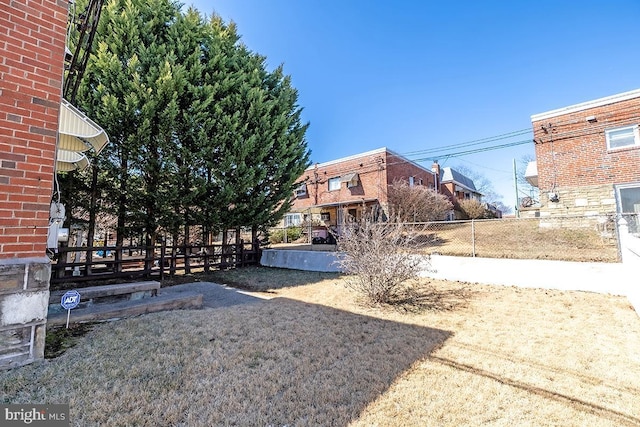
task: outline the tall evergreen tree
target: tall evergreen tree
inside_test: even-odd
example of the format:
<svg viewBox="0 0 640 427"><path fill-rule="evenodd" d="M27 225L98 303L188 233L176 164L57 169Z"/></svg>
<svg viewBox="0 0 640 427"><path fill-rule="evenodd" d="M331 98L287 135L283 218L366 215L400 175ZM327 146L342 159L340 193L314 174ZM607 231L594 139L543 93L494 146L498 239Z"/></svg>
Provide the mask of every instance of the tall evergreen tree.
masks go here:
<svg viewBox="0 0 640 427"><path fill-rule="evenodd" d="M96 53L89 62L78 98L84 108L105 128L112 141L99 158L98 166L105 169L113 181L104 188L111 196L117 217L117 244L122 244L128 226L136 224L146 231L149 242L153 241L160 219L167 211L162 194L166 189L163 182L170 167L166 161L166 153L170 150L171 132L177 112L176 95L183 73L167 43L168 30L179 14L178 4L167 0L112 0L104 6L97 36L98 46Z"/></svg>
<svg viewBox="0 0 640 427"><path fill-rule="evenodd" d="M212 30L224 43L222 53L226 52L226 57L212 56L208 58L209 75L219 82L216 104L213 116L216 125L212 135L215 147L212 158L220 166L213 175L218 186L219 206L233 208L219 211L221 227L259 226L272 224L280 219L289 206L288 200L293 191L294 182L308 165L309 155L304 137L308 124L301 124L301 110L297 105L297 91L291 87L290 78L283 75L282 66L271 72L266 71L265 58L250 51L238 41L234 26L226 26L219 17L214 16L209 24Z"/></svg>
<svg viewBox="0 0 640 427"><path fill-rule="evenodd" d="M297 93L280 67L271 72L267 71L264 57L254 53L241 44L234 24L225 24L218 15L206 20L194 9L181 14L178 4L168 0L112 0L105 6L96 39L99 44L89 63L78 97L84 110L105 128L112 142L96 160L100 173L93 189L106 196L117 218L117 244L122 244L128 230L146 230L148 243L153 243L159 228L167 229L176 239L181 232L188 240L191 226L200 224L209 234L231 227L268 225L276 221L286 210L294 182L308 164L309 155L304 137L308 124L301 123L301 110L297 104Z"/></svg>

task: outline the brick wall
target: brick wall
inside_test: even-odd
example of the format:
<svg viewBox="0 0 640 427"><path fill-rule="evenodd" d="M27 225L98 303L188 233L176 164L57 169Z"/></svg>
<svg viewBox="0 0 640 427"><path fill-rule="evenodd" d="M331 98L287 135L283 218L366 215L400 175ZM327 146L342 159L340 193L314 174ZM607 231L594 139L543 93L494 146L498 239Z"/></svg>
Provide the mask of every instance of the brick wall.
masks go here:
<svg viewBox="0 0 640 427"><path fill-rule="evenodd" d="M624 183L640 181L640 148L634 148L608 151L605 136L606 129L629 125L640 124L640 97L622 101L535 121L533 123L539 187L542 195L555 187L565 188L598 185L606 183ZM589 116L595 117L595 121L586 121Z"/></svg>
<svg viewBox="0 0 640 427"><path fill-rule="evenodd" d="M430 172L430 168L424 168L412 162L409 162L390 153L389 152L387 160L388 169L387 178L387 182L390 186L396 180L403 180L408 181L409 177L413 176L415 185L418 185L421 181L423 185L430 188L434 188L434 174Z"/></svg>
<svg viewBox="0 0 640 427"><path fill-rule="evenodd" d="M377 199L386 200L386 153L377 151L368 155L349 158L343 161L327 162L310 168L305 171L299 182L305 182L307 187L307 195L303 197L296 197L293 203L295 210L301 210L315 205L336 203L346 201ZM329 190L328 183L330 178L338 178L349 173L358 173L359 181L357 186L348 189L346 184L342 183L339 190Z"/></svg>
<svg viewBox="0 0 640 427"><path fill-rule="evenodd" d="M10 0L0 3L0 369L19 366L44 357L44 348L49 290L50 264L45 252L54 175L54 166L62 83L67 12L67 0Z"/></svg>
<svg viewBox="0 0 640 427"><path fill-rule="evenodd" d="M11 0L0 5L0 258L16 258L44 256L54 173L54 164L62 81L67 10L67 1L55 1Z"/></svg>

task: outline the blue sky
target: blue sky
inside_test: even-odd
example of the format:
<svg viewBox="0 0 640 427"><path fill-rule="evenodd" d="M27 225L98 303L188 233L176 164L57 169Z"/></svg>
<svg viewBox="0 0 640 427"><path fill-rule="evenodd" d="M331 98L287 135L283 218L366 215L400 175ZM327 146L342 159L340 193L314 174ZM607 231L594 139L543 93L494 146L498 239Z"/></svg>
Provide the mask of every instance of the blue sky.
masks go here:
<svg viewBox="0 0 640 427"><path fill-rule="evenodd" d="M620 0L443 1L285 0L186 0L184 4L193 6L204 14L218 13L226 21L234 21L245 45L266 57L270 69L282 64L299 92L299 104L304 108L303 119L311 123L307 136L312 162L323 162L385 146L427 167L436 159L444 166L463 166L487 177L506 205L514 206L513 159L519 168L524 155L534 156L533 142L488 151L493 146L532 139L530 132L499 140L493 137L531 128L530 115L590 100L640 88L640 33L637 29L640 16L640 0ZM485 151L461 156L452 154L476 148ZM469 146L450 147L486 138L486 142Z"/></svg>

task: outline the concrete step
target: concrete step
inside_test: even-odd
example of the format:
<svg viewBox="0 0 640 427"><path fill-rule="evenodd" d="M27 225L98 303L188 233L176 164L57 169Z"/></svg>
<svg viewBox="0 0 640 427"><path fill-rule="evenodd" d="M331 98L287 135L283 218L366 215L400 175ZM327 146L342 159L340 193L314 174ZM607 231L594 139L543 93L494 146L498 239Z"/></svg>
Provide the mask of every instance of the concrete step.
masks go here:
<svg viewBox="0 0 640 427"><path fill-rule="evenodd" d="M180 309L198 309L202 307L203 295L195 292L183 292L178 295L174 294L162 294L155 297L132 300L127 300L113 303L95 304L83 308L71 309L70 323L86 322L130 317L153 312ZM65 325L67 320L67 311L59 313L50 313L47 320L47 325Z"/></svg>
<svg viewBox="0 0 640 427"><path fill-rule="evenodd" d="M93 305L98 304L115 303L127 300L135 300L153 297L157 295L160 288L160 283L155 281L140 282L106 285L82 288L76 289L80 294L80 302L76 309L80 309L87 308ZM50 314L61 313L66 311L61 305L61 299L66 290L59 290L51 292L50 296L48 309Z"/></svg>
<svg viewBox="0 0 640 427"><path fill-rule="evenodd" d="M76 289L81 295L81 301L89 301L101 298L112 297L123 295L132 294L132 299L136 299L134 295L139 294L147 293L151 296L155 296L160 288L160 283L156 281L145 281L143 282L126 283L80 288ZM49 304L60 304L61 298L67 290L58 290L51 292Z"/></svg>

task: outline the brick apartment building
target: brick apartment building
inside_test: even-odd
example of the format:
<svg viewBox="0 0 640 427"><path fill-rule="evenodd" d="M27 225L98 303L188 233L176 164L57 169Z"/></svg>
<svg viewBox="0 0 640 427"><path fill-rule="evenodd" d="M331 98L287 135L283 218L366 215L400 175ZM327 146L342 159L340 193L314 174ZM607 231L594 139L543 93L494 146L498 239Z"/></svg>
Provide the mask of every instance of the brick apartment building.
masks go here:
<svg viewBox="0 0 640 427"><path fill-rule="evenodd" d="M46 252L50 227L50 208L56 170L67 171L87 166L88 162L82 152L92 147L98 151L108 140L103 130L62 98L68 7L67 0L14 0L0 3L0 369L19 366L44 357L46 320L49 298L50 262ZM53 239L57 244L57 229Z"/></svg>
<svg viewBox="0 0 640 427"><path fill-rule="evenodd" d="M299 185L295 192L291 212L285 216L284 226L297 225L306 220L312 221L338 230L345 220L345 214L357 219L361 218L364 211L378 205L386 213L388 206L388 187L398 180L403 180L412 185L423 185L447 195L453 201L462 198L481 198L472 181L450 168L442 168L436 163L428 169L386 148L381 148L375 150L315 165L307 169L298 181Z"/></svg>
<svg viewBox="0 0 640 427"><path fill-rule="evenodd" d="M527 179L540 188L540 216L574 215L585 216L605 216L617 213L640 213L640 93L640 89L565 107L531 116L537 161L528 168Z"/></svg>

